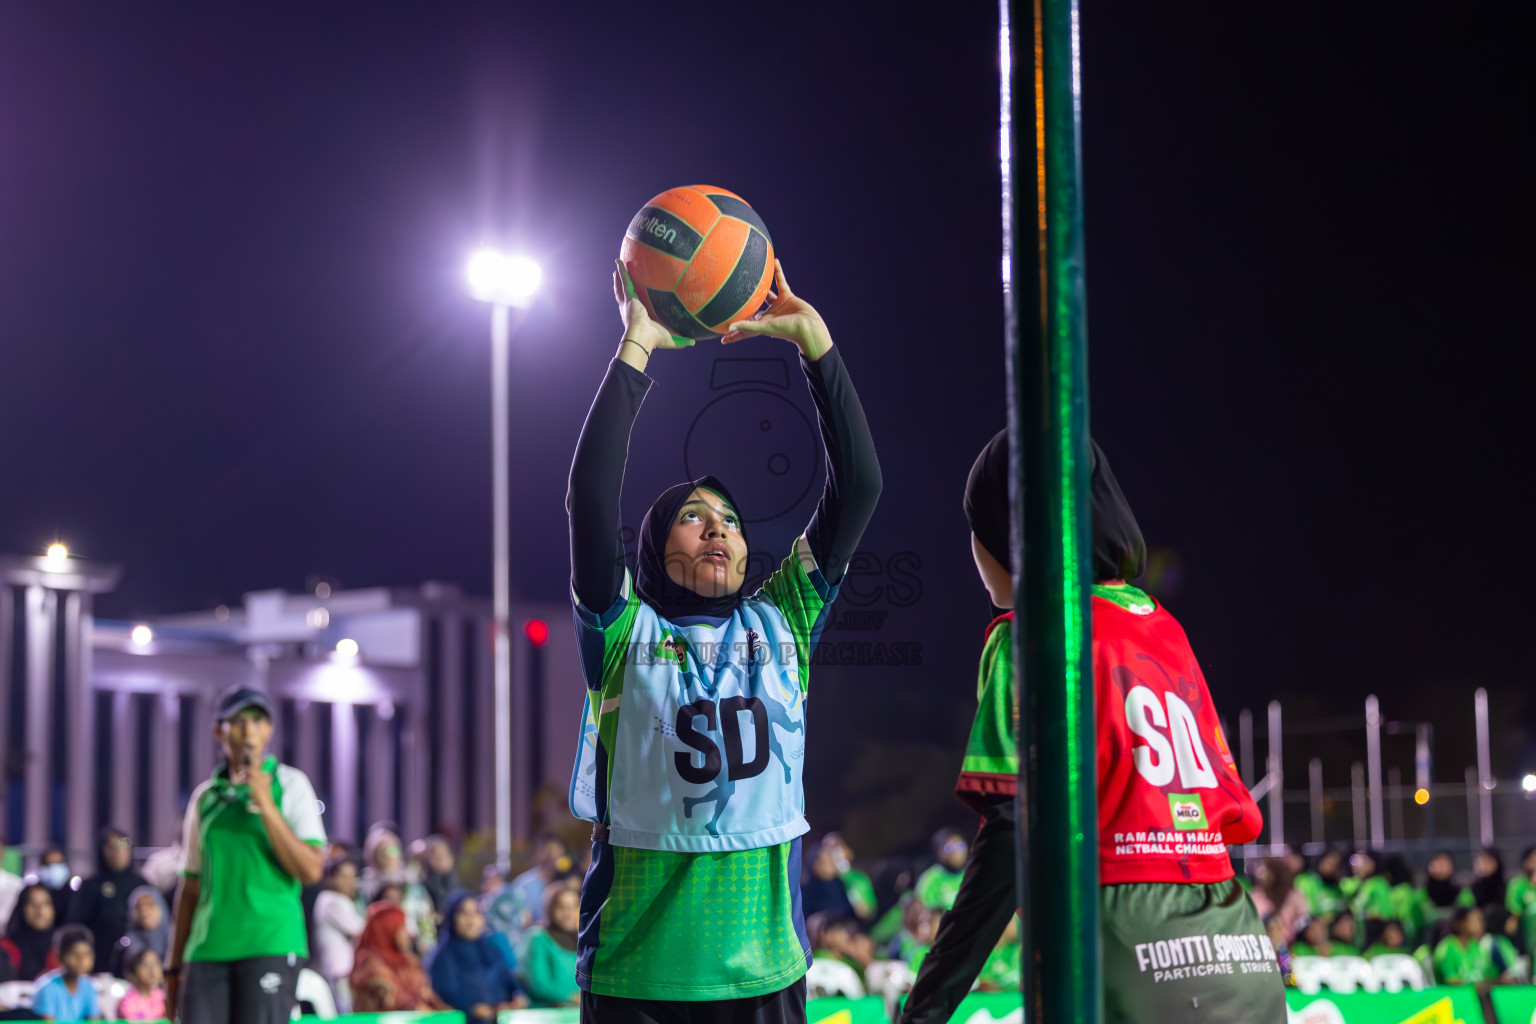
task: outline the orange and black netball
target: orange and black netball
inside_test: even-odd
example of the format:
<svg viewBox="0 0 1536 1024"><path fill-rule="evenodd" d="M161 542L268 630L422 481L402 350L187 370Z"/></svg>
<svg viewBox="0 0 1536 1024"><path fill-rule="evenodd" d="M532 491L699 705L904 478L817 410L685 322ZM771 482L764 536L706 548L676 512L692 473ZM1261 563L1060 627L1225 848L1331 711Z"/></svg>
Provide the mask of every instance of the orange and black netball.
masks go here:
<svg viewBox="0 0 1536 1024"><path fill-rule="evenodd" d="M724 334L732 322L751 317L761 307L774 275L774 249L765 224L748 203L730 191L704 184L671 189L651 199L632 219L621 246L620 257L627 266L638 296L652 317L675 335L700 340Z"/></svg>

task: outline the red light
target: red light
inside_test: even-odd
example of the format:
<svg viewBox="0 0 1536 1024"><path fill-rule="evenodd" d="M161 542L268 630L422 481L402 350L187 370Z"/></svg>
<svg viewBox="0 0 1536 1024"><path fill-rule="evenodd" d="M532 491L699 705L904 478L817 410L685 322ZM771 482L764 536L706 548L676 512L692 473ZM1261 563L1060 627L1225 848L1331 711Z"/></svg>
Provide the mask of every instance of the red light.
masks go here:
<svg viewBox="0 0 1536 1024"><path fill-rule="evenodd" d="M534 647L541 647L546 644L549 634L548 626L542 619L530 619L525 622L524 633Z"/></svg>

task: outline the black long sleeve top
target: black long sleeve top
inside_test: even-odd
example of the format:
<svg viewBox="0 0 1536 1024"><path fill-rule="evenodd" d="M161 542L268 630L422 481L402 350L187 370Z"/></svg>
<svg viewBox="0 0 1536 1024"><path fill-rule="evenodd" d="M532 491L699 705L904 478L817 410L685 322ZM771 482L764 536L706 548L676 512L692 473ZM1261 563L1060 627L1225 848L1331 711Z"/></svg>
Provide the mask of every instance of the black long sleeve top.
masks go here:
<svg viewBox="0 0 1536 1024"><path fill-rule="evenodd" d="M569 521L573 589L582 606L601 615L618 599L624 578L623 546L619 534L620 499L631 429L652 380L646 374L615 358L609 367L584 423L572 464L566 504ZM825 580L837 585L871 518L882 487L881 473L865 415L838 349L834 346L817 361L800 360L816 410L827 470L825 487L804 534Z"/></svg>

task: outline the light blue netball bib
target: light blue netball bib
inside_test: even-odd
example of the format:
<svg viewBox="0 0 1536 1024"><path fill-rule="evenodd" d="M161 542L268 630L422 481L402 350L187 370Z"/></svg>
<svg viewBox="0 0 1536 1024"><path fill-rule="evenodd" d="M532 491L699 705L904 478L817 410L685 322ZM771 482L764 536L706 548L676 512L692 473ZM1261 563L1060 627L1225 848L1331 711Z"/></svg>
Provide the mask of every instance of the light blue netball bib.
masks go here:
<svg viewBox="0 0 1536 1024"><path fill-rule="evenodd" d="M686 852L743 850L779 844L806 833L802 776L806 731L805 705L810 657L837 589L825 582L802 536L777 571L719 625L673 623L639 599L626 572L620 599L601 619L572 599L582 665L588 689L579 748L570 791L570 808L577 817L609 825L609 841L618 846Z"/></svg>

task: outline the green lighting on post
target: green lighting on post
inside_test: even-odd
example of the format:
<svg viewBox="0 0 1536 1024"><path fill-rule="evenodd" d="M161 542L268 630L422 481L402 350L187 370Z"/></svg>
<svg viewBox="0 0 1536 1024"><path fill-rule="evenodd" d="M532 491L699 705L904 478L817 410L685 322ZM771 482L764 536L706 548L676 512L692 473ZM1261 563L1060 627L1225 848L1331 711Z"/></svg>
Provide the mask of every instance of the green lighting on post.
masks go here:
<svg viewBox="0 0 1536 1024"><path fill-rule="evenodd" d="M1004 278L1014 510L1015 590L1015 661L1019 675L1021 775L1020 897L1027 929L1022 959L1026 1021L1095 1024L1103 1017L1100 966L1095 742L1090 618L1091 544L1083 234L1079 149L1078 14L1076 0L1036 0L1034 7L1001 0ZM1034 188L1014 189L1014 154L1035 172L1022 178ZM1025 116L1013 119L1013 97ZM1015 134L1014 123L1035 128Z"/></svg>

